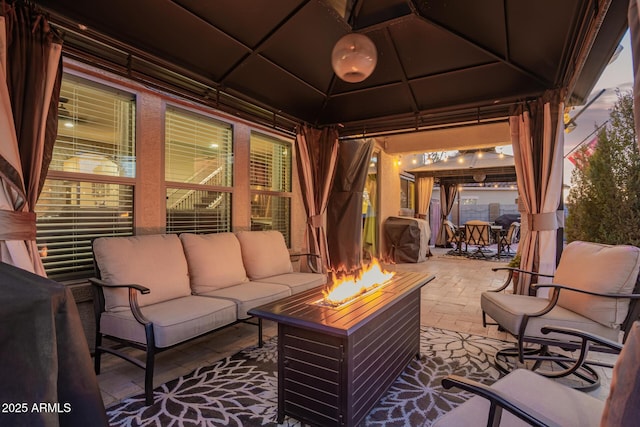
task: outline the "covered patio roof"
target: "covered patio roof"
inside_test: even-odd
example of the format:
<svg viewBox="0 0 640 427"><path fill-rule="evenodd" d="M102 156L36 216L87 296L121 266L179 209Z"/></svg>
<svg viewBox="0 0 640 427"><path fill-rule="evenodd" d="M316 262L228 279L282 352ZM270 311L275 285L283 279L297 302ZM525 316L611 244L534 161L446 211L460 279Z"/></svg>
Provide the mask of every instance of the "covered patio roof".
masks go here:
<svg viewBox="0 0 640 427"><path fill-rule="evenodd" d="M452 139L429 132L461 126L473 136L473 125L503 123L513 105L541 95L547 89L567 87L569 103L580 104L587 98L627 28L627 1L595 0L483 0L432 1L422 0L282 0L276 1L222 0L211 1L187 0L112 0L106 1L36 0L63 34L66 55L144 82L289 133L301 122L316 126L339 125L341 137L385 135L388 148L393 150L396 135L422 130L422 144L434 137L441 149ZM345 83L335 76L330 64L331 50L338 39L349 32L363 33L372 39L378 51L378 64L371 77L360 83ZM474 138L455 139L472 146Z"/></svg>
<svg viewBox="0 0 640 427"><path fill-rule="evenodd" d="M516 182L516 176L514 160L513 156L505 154L496 153L495 151L476 151L462 153L458 156L449 158L445 161L440 161L408 170L406 171L413 174L417 177L434 177L441 185L445 183L463 184L470 183L511 182Z"/></svg>

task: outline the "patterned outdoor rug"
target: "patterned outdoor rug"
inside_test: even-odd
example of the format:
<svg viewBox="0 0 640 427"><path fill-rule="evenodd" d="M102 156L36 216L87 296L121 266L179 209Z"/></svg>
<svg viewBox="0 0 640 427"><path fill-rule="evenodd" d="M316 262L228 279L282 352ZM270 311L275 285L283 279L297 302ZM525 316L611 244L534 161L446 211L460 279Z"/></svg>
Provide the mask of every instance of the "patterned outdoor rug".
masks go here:
<svg viewBox="0 0 640 427"><path fill-rule="evenodd" d="M190 374L164 384L155 390L155 403L148 407L144 407L144 396L140 395L125 400L107 409L111 426L276 426L277 408L277 343L275 338L270 340L261 348L250 348L209 366L200 368ZM364 424L368 426L429 426L437 418L468 399L470 395L465 392L443 389L440 384L442 378L450 374L455 374L490 384L499 377L491 362L496 351L507 346L505 342L484 337L423 326L421 332L421 360L413 360L369 414ZM283 426L302 426L300 422L291 418L286 418Z"/></svg>

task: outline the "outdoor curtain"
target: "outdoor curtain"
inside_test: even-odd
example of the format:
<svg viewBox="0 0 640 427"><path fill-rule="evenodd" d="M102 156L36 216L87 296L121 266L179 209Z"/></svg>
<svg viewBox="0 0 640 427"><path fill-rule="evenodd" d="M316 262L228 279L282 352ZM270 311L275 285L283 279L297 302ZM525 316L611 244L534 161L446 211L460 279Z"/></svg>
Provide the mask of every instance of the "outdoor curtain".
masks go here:
<svg viewBox="0 0 640 427"><path fill-rule="evenodd" d="M338 158L334 181L327 211L327 232L329 253L331 269L339 275L343 273L354 273L362 269L362 233L363 223L362 210L364 187L368 173L369 164L374 144L373 139L343 140L339 145Z"/></svg>
<svg viewBox="0 0 640 427"><path fill-rule="evenodd" d="M449 215L453 207L458 190L457 184L453 183L442 184L441 182L440 187L441 220L441 222L436 243L437 247L447 247L447 237L445 229L445 222Z"/></svg>
<svg viewBox="0 0 640 427"><path fill-rule="evenodd" d="M638 6L637 0L629 0L628 19L630 34L630 42L632 51L634 83L633 84L634 110L634 114L636 135L640 135L640 10ZM640 137L637 141L640 146Z"/></svg>
<svg viewBox="0 0 640 427"><path fill-rule="evenodd" d="M424 219L428 219L427 217L428 213L434 185L434 177L418 177L416 182L416 186L418 198L418 214L420 218Z"/></svg>
<svg viewBox="0 0 640 427"><path fill-rule="evenodd" d="M45 179L57 133L57 114L60 85L62 74L61 43L50 27L45 17L33 10L29 3L18 3L11 5L2 2L3 14L0 21L0 260L42 276L46 275L36 247L36 217L34 209Z"/></svg>
<svg viewBox="0 0 640 427"><path fill-rule="evenodd" d="M300 126L296 135L297 164L302 196L307 215L306 237L308 242L310 252L320 256L321 268L325 273L329 265L329 255L325 228L327 205L334 176L338 152L338 131L334 128L317 129L306 126Z"/></svg>
<svg viewBox="0 0 640 427"><path fill-rule="evenodd" d="M520 268L545 274L554 274L556 266L557 229L563 226L563 216L558 214L561 197L563 169L563 153L564 137L563 128L564 90L547 91L541 98L521 105L515 115L510 117L510 131L513 148L519 195L524 209L519 250L521 254ZM528 295L531 275L520 275L517 293ZM545 282L542 277L537 282Z"/></svg>

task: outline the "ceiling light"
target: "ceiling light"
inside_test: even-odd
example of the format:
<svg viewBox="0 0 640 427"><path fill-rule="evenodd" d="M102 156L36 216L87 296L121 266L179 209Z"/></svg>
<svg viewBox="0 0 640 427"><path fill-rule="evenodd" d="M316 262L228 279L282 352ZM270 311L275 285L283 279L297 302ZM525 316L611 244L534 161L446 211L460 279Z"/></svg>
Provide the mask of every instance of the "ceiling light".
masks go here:
<svg viewBox="0 0 640 427"><path fill-rule="evenodd" d="M473 177L474 181L478 182L482 182L486 179L486 175L482 173L477 173L473 175Z"/></svg>
<svg viewBox="0 0 640 427"><path fill-rule="evenodd" d="M377 61L377 53L375 45L367 36L355 33L350 33L338 40L333 49L331 57L331 61L334 71L339 78L350 83L356 83L364 80L369 77L375 68Z"/></svg>
<svg viewBox="0 0 640 427"><path fill-rule="evenodd" d="M483 157L483 153L484 152L480 151L478 153L478 158L482 158Z"/></svg>

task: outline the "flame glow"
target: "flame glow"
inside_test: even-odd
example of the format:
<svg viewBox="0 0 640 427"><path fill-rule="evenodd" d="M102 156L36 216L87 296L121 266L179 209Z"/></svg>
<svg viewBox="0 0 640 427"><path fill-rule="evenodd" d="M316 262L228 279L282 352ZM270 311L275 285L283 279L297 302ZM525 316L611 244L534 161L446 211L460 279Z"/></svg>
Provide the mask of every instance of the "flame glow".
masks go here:
<svg viewBox="0 0 640 427"><path fill-rule="evenodd" d="M338 305L383 284L394 276L395 272L388 272L383 270L378 261L375 259L358 275L347 275L329 285L330 289L324 292L325 301L333 305Z"/></svg>

